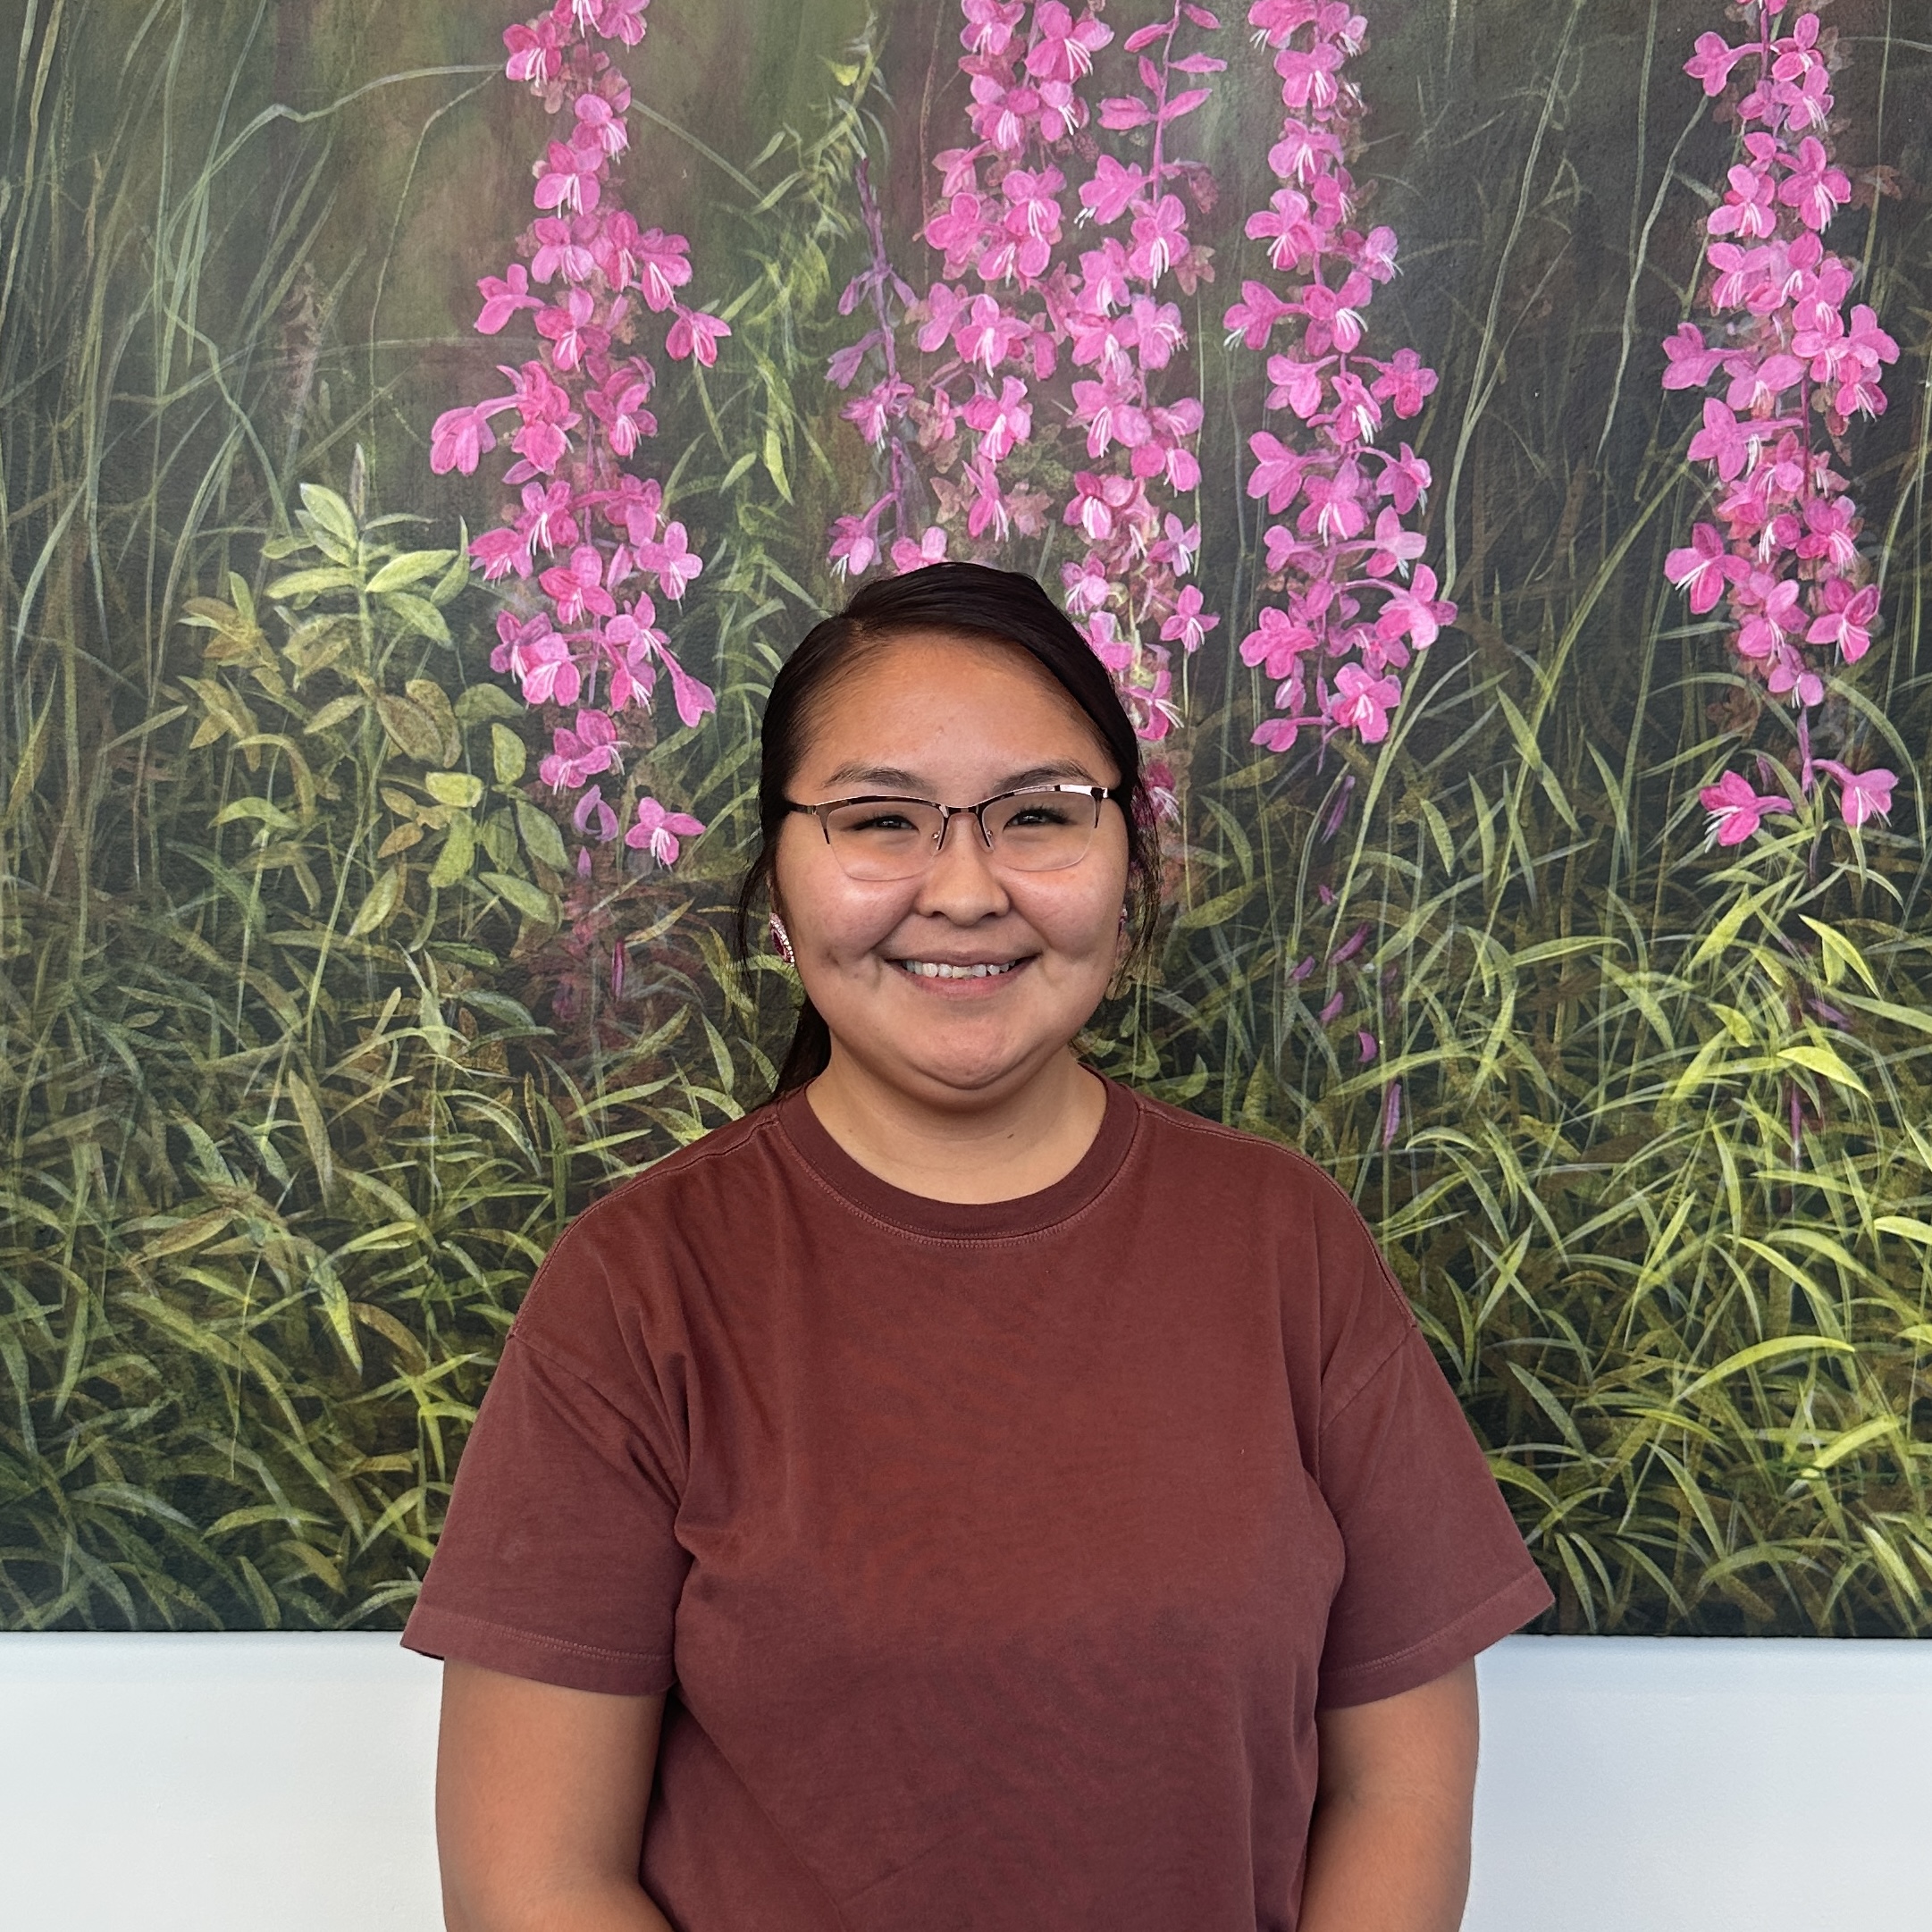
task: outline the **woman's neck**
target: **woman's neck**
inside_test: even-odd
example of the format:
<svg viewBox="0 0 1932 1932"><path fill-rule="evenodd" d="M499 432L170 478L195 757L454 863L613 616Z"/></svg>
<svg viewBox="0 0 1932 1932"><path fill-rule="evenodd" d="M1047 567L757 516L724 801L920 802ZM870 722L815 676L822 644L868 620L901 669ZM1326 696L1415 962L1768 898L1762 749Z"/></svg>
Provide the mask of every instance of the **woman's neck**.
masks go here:
<svg viewBox="0 0 1932 1932"><path fill-rule="evenodd" d="M1106 1108L1105 1085L1065 1048L1014 1093L982 1103L970 1096L960 1105L928 1104L876 1079L835 1044L831 1063L806 1089L806 1100L819 1123L845 1153L880 1180L925 1198L957 1204L981 1204L1013 1199L1049 1188L1076 1167L1098 1134Z"/></svg>

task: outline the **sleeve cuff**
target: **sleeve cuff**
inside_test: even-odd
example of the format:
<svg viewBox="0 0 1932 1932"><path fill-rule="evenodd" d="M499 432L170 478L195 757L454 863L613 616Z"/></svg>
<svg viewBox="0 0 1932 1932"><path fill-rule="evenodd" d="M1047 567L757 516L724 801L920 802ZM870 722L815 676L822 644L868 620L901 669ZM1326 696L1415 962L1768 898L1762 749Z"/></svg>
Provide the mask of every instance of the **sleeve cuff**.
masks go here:
<svg viewBox="0 0 1932 1932"><path fill-rule="evenodd" d="M1533 1568L1423 1641L1377 1659L1323 1672L1317 1709L1341 1708L1381 1701L1431 1682L1517 1629L1552 1605L1554 1597L1540 1573Z"/></svg>
<svg viewBox="0 0 1932 1932"><path fill-rule="evenodd" d="M404 1647L433 1658L459 1660L505 1674L576 1690L626 1696L661 1696L676 1683L671 1659L661 1654L624 1652L508 1627L421 1603L411 1615L400 1641Z"/></svg>

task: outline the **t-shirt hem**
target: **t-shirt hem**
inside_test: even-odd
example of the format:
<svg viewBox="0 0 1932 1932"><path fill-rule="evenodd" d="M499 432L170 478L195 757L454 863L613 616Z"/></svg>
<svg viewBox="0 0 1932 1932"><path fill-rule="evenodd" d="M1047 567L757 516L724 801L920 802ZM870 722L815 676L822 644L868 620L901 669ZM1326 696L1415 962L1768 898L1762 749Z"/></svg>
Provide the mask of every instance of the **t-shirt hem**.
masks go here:
<svg viewBox="0 0 1932 1932"><path fill-rule="evenodd" d="M1555 1599L1541 1574L1533 1570L1521 1575L1447 1625L1417 1642L1382 1658L1338 1671L1323 1671L1317 1703L1318 1709L1345 1708L1386 1699L1430 1682L1472 1658L1548 1609Z"/></svg>
<svg viewBox="0 0 1932 1932"><path fill-rule="evenodd" d="M419 1604L410 1617L400 1640L404 1648L441 1659L452 1659L560 1687L620 1695L648 1696L665 1694L677 1680L670 1659L659 1654L623 1652L519 1630L433 1606Z"/></svg>

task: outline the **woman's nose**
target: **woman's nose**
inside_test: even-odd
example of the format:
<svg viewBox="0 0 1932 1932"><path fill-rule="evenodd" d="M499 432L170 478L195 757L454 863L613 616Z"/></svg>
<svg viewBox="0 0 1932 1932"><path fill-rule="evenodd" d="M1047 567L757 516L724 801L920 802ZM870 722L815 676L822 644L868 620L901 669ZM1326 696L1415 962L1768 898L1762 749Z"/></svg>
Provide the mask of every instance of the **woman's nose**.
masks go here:
<svg viewBox="0 0 1932 1932"><path fill-rule="evenodd" d="M946 819L933 861L923 880L918 901L919 911L942 913L953 920L973 919L1005 911L1008 896L991 864L991 855L974 814L959 811Z"/></svg>

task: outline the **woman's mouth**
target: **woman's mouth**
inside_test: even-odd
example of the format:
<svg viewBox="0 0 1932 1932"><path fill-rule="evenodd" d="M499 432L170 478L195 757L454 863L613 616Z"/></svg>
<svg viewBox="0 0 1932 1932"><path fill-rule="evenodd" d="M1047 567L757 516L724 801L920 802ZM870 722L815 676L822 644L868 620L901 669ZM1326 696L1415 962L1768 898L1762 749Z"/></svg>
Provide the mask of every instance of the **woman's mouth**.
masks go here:
<svg viewBox="0 0 1932 1932"><path fill-rule="evenodd" d="M955 980L989 979L1011 973L1021 962L1014 961L956 964L940 962L911 960L897 960L891 962L898 969L911 975L930 979Z"/></svg>

